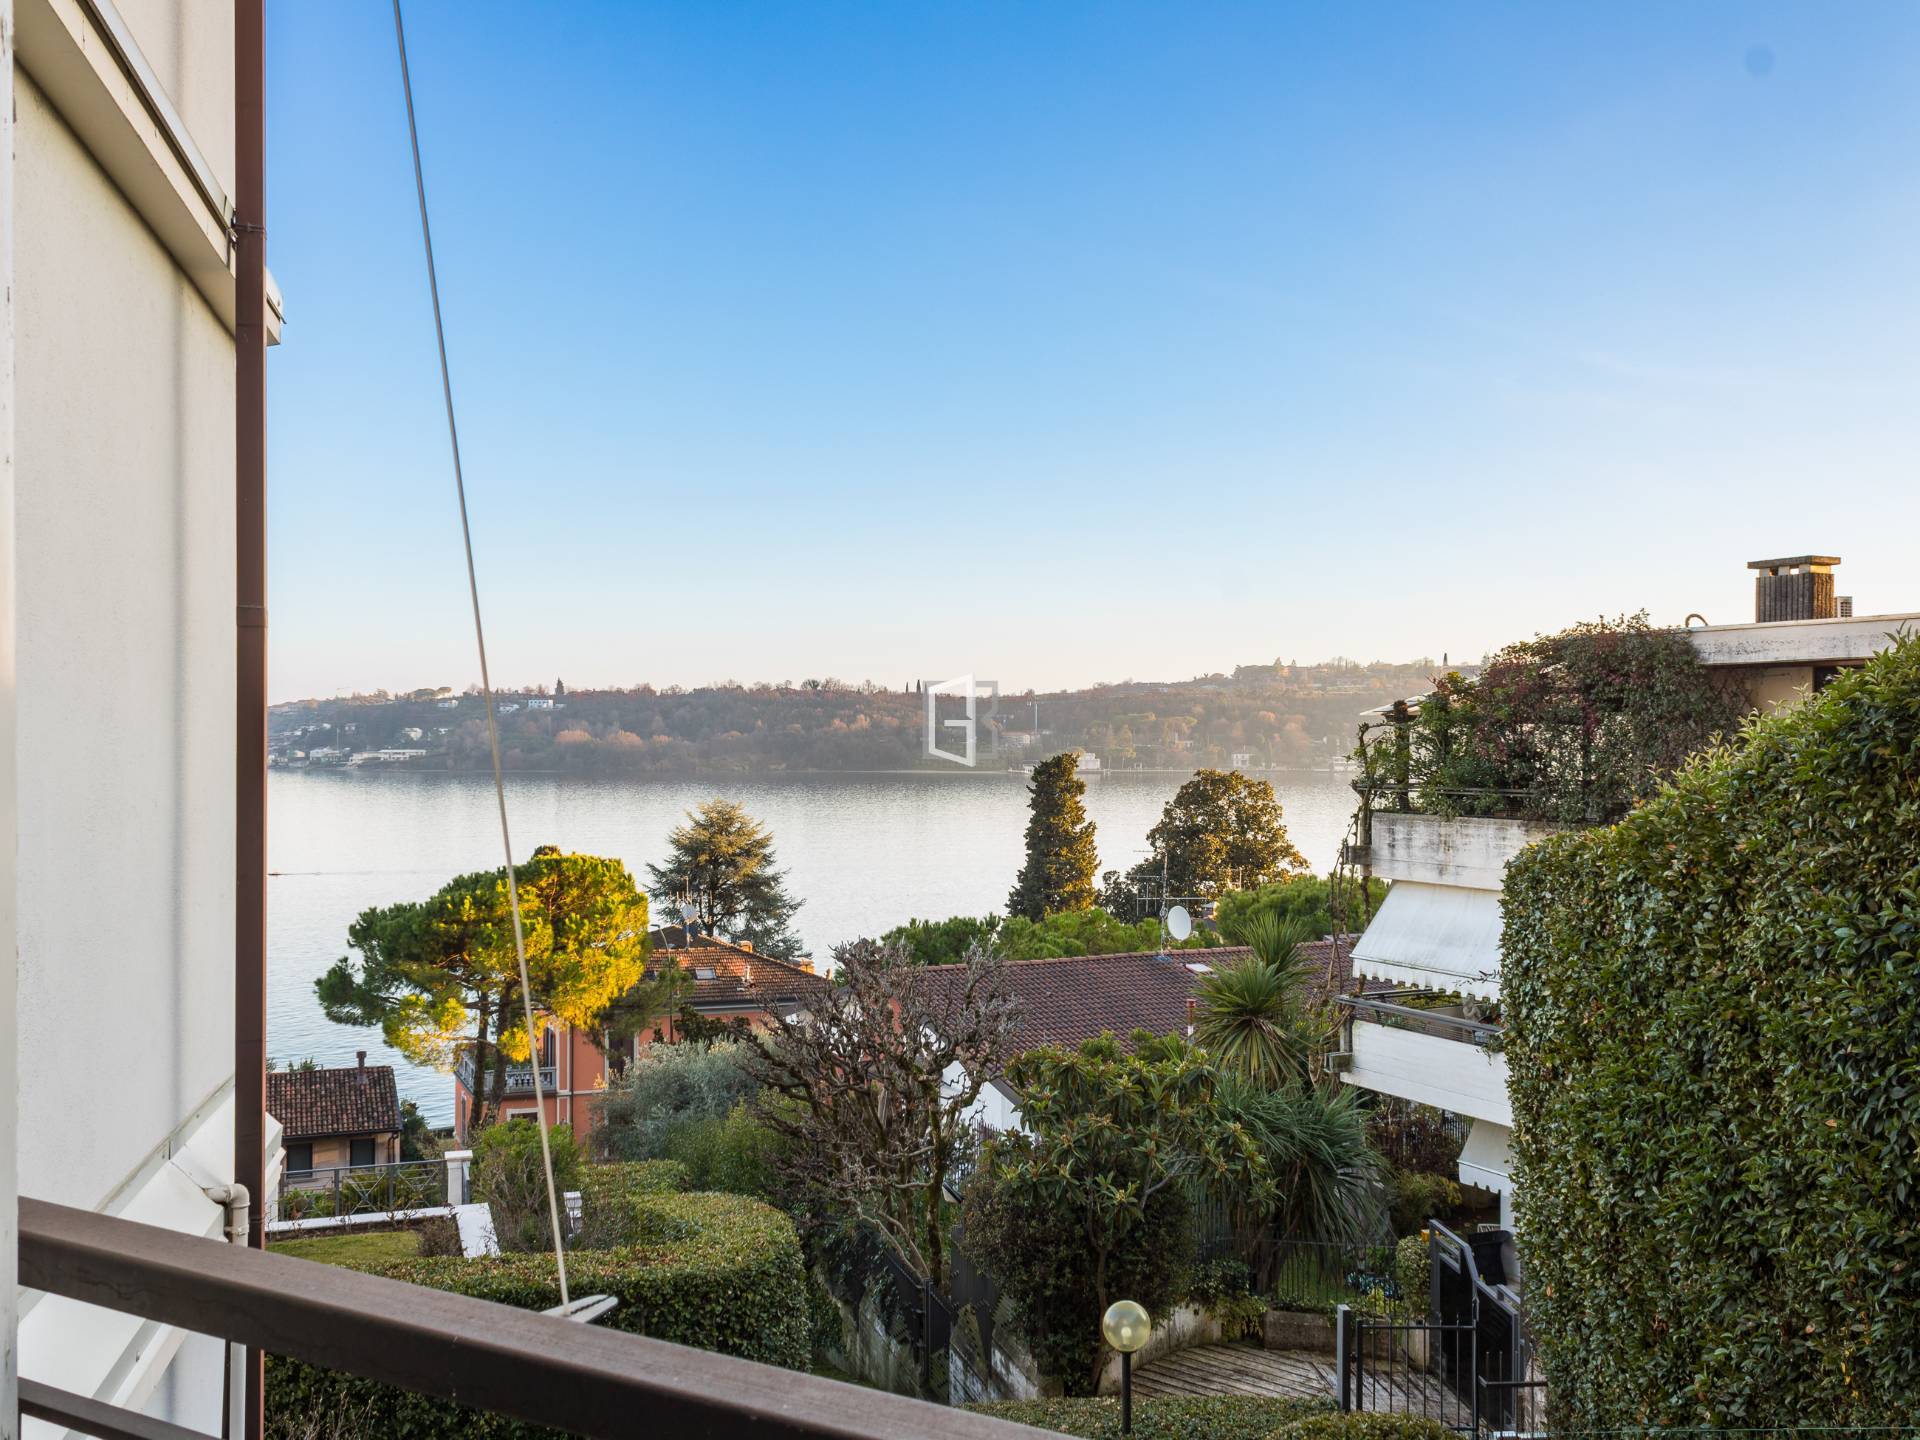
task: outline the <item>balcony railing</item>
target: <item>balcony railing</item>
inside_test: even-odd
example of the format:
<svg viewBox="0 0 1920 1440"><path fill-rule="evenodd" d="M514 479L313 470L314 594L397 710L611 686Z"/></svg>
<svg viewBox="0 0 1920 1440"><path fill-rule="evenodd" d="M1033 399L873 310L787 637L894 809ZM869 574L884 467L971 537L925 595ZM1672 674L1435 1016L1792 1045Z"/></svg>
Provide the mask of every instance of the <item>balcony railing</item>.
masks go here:
<svg viewBox="0 0 1920 1440"><path fill-rule="evenodd" d="M534 1066L508 1065L505 1074L505 1095L526 1095L535 1093ZM457 1060L455 1069L458 1079L470 1092L474 1089L475 1067L472 1055L462 1055ZM548 1094L557 1091L557 1066L540 1066L539 1071L540 1085Z"/></svg>
<svg viewBox="0 0 1920 1440"><path fill-rule="evenodd" d="M447 1163L440 1161L416 1161L385 1165L288 1170L282 1176L274 1218L282 1221L396 1212L447 1205Z"/></svg>
<svg viewBox="0 0 1920 1440"><path fill-rule="evenodd" d="M1355 995L1341 997L1341 1003L1349 1007L1353 1020L1376 1023L1458 1041L1485 1048L1499 1048L1503 1042L1504 1030L1500 1021L1470 1018L1443 1008L1432 1008L1406 1002L1419 998L1418 992L1397 991L1382 995Z"/></svg>
<svg viewBox="0 0 1920 1440"><path fill-rule="evenodd" d="M891 1440L906 1435L942 1440L1044 1440L1045 1432L896 1395L647 1338L22 1197L19 1203L20 1285L589 1438L631 1436L641 1415L650 1433L707 1437L749 1434L769 1440ZM199 1433L22 1377L20 1413L94 1435L156 1440L208 1440Z"/></svg>

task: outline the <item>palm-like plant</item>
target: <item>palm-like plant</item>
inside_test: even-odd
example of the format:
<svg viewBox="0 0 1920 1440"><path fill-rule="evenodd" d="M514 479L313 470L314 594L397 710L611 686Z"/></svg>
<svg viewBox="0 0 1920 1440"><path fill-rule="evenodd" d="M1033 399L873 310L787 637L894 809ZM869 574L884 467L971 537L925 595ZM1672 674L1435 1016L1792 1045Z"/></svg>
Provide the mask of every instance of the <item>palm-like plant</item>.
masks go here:
<svg viewBox="0 0 1920 1440"><path fill-rule="evenodd" d="M1246 937L1253 953L1242 962L1204 975L1198 985L1194 1037L1223 1071L1262 1089L1300 1085L1310 1078L1314 1036L1299 997L1308 971L1299 947L1305 935L1269 911L1251 918Z"/></svg>
<svg viewBox="0 0 1920 1440"><path fill-rule="evenodd" d="M1364 1112L1355 1089L1305 1086L1274 1090L1229 1080L1216 1095L1221 1111L1248 1134L1266 1160L1273 1184L1271 1196L1230 1195L1229 1212L1242 1256L1260 1286L1270 1285L1289 1252L1288 1242L1351 1245L1378 1240L1386 1220L1386 1165L1367 1143Z"/></svg>

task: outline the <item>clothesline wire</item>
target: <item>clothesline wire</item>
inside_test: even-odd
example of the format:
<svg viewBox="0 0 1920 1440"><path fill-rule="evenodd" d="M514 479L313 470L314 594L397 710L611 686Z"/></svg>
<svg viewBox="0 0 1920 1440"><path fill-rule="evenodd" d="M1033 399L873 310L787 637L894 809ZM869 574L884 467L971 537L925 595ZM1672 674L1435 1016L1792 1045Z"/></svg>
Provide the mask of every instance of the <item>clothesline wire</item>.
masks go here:
<svg viewBox="0 0 1920 1440"><path fill-rule="evenodd" d="M521 997L529 1045L533 1043L536 1029L505 794L496 707L491 683L450 374L400 1L393 0L393 11L426 266L429 283L451 453L489 741ZM539 1065L531 1066L536 1099L535 1118L539 1136L562 1311L570 1305L570 1300L559 1199L554 1177L544 1088ZM476 1078L482 1073L476 1056Z"/></svg>

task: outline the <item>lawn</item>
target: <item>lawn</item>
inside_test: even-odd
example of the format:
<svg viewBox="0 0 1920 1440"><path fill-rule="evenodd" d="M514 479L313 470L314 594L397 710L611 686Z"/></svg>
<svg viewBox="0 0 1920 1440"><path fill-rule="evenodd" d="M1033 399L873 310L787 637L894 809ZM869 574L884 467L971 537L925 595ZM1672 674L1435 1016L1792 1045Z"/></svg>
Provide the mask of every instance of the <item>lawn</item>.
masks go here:
<svg viewBox="0 0 1920 1440"><path fill-rule="evenodd" d="M392 1230L366 1233L319 1234L271 1242L270 1248L274 1253L329 1264L379 1264L410 1259L419 1255L421 1238L418 1232L410 1230Z"/></svg>

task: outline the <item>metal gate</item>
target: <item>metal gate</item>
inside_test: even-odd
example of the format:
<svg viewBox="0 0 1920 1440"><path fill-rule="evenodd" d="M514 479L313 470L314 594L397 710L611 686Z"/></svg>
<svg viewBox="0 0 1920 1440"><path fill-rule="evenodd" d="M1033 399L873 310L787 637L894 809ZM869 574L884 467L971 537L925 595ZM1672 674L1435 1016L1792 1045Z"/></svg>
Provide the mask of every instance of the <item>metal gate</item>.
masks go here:
<svg viewBox="0 0 1920 1440"><path fill-rule="evenodd" d="M1336 1371L1339 1406L1344 1411L1410 1414L1436 1420L1461 1434L1475 1437L1525 1435L1540 1429L1542 1389L1532 1367L1519 1300L1502 1273L1492 1280L1482 1275L1472 1244L1439 1224L1429 1222L1429 1241L1432 1270L1428 1318L1416 1320L1367 1315L1342 1305L1336 1313Z"/></svg>

